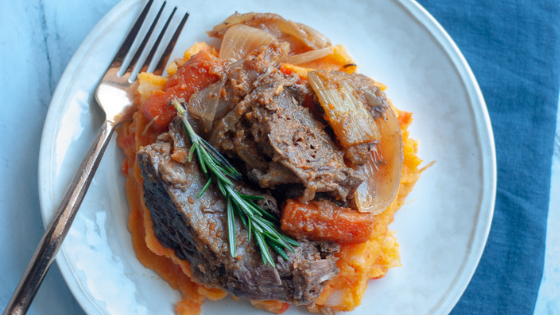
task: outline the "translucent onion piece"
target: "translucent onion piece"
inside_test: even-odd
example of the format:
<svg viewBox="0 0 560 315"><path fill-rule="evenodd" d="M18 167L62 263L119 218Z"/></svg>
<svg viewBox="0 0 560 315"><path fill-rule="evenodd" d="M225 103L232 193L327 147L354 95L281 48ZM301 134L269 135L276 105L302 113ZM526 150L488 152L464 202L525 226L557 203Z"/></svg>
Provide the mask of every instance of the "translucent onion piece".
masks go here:
<svg viewBox="0 0 560 315"><path fill-rule="evenodd" d="M221 92L224 85L220 80L219 82L212 84L205 88L193 94L190 98L187 106L189 114L198 119L200 125L205 133L209 132L211 130L214 118L219 104Z"/></svg>
<svg viewBox="0 0 560 315"><path fill-rule="evenodd" d="M327 121L332 128L341 145L346 149L358 144L373 142L379 140L380 136L378 128L371 114L363 103L356 98L353 93L354 89L342 78L335 76L323 71L313 71L308 73L308 79L312 88L317 95L322 106L325 112Z"/></svg>
<svg viewBox="0 0 560 315"><path fill-rule="evenodd" d="M313 50L299 54L286 57L283 62L291 64L298 65L313 61L324 57L329 55L333 53L332 47L326 47L321 49Z"/></svg>
<svg viewBox="0 0 560 315"><path fill-rule="evenodd" d="M381 136L377 152L372 152L371 158L364 165L355 168L356 172L365 176L365 181L357 188L354 198L355 204L359 212L369 212L375 214L381 213L387 209L396 196L400 185L404 157L403 156L403 146L402 137L398 120L392 109L389 108L385 113L385 120L382 116L376 120Z"/></svg>
<svg viewBox="0 0 560 315"><path fill-rule="evenodd" d="M227 59L231 58L237 60L244 58L251 52L261 46L268 45L276 40L275 37L264 31L241 24L230 27L225 34L220 49L220 58Z"/></svg>
<svg viewBox="0 0 560 315"><path fill-rule="evenodd" d="M240 14L236 12L230 16L223 22L213 27L214 28L210 31L210 35L218 37L221 34L225 33L228 27L231 27L235 25L240 24L246 21L253 19L254 17L257 13L252 12L243 14Z"/></svg>
<svg viewBox="0 0 560 315"><path fill-rule="evenodd" d="M329 39L314 29L306 25L287 20L276 14L266 13L259 13L252 12L243 14L236 13L230 16L223 22L215 26L209 33L210 36L220 38L225 34L227 29L237 25L243 24L260 29L278 37L279 40L282 41L281 34L295 39L311 49L319 49L327 47L331 45Z"/></svg>
<svg viewBox="0 0 560 315"><path fill-rule="evenodd" d="M291 21L280 18L275 20L275 24L281 32L285 34L290 35L304 43L307 47L314 49L318 49L330 46L330 41L326 37L310 27L302 24L298 24Z"/></svg>
<svg viewBox="0 0 560 315"><path fill-rule="evenodd" d="M217 106L216 111L214 118L215 119L219 119L225 116L236 104L233 102L220 98L220 99Z"/></svg>
<svg viewBox="0 0 560 315"><path fill-rule="evenodd" d="M324 35L307 25L300 23L295 23L306 33L307 33L309 39L317 48L321 48L329 46L331 46L330 40Z"/></svg>

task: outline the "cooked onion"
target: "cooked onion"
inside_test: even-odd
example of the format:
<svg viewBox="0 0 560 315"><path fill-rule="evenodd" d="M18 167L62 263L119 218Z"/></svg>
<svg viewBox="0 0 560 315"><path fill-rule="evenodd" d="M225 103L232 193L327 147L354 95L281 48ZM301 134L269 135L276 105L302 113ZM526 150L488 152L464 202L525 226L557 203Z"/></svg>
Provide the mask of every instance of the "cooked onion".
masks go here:
<svg viewBox="0 0 560 315"><path fill-rule="evenodd" d="M219 37L220 35L225 33L227 29L235 25L237 25L249 20L253 19L256 14L256 13L252 12L243 14L240 14L236 12L230 16L223 22L213 27L213 28L210 32L211 37L212 36Z"/></svg>
<svg viewBox="0 0 560 315"><path fill-rule="evenodd" d="M312 88L317 95L326 115L327 121L332 128L337 138L345 149L363 143L369 143L379 140L380 136L377 126L370 113L362 102L355 97L353 92L354 90L345 80L339 77L323 71L312 71L308 73L308 79Z"/></svg>
<svg viewBox="0 0 560 315"><path fill-rule="evenodd" d="M396 196L399 188L402 172L403 158L403 146L402 137L398 120L392 109L388 108L385 113L386 118L381 117L376 120L380 133L381 137L378 147L378 152L372 152L371 158L363 165L356 168L357 173L364 175L365 180L358 188L354 197L355 204L360 212L367 212L378 214L387 209Z"/></svg>
<svg viewBox="0 0 560 315"><path fill-rule="evenodd" d="M313 50L303 53L286 57L283 62L292 64L297 65L302 64L316 60L332 54L333 50L331 46L324 48Z"/></svg>
<svg viewBox="0 0 560 315"><path fill-rule="evenodd" d="M223 38L220 50L220 58L226 59L231 58L237 60L244 58L251 52L261 46L270 44L275 41L275 37L264 31L241 24L230 27Z"/></svg>
<svg viewBox="0 0 560 315"><path fill-rule="evenodd" d="M215 115L218 109L218 105L224 102L220 102L220 96L224 84L221 80L197 92L190 97L187 107L189 114L198 119L203 131L206 133L211 130Z"/></svg>
<svg viewBox="0 0 560 315"><path fill-rule="evenodd" d="M231 28L237 25L245 25L252 26L278 37L279 40L282 41L281 34L294 38L305 46L313 50L324 48L331 45L329 39L309 26L287 20L276 14L266 13L264 14L251 12L243 14L236 13L230 16L223 22L215 26L209 33L210 36L220 38Z"/></svg>
<svg viewBox="0 0 560 315"><path fill-rule="evenodd" d="M310 27L302 24L298 24L288 20L282 18L278 18L273 21L274 23L282 33L292 36L300 41L310 48L314 49L318 49L330 46L329 40L323 35L316 31Z"/></svg>
<svg viewBox="0 0 560 315"><path fill-rule="evenodd" d="M301 23L296 23L307 35L309 42L313 43L313 45L317 48L323 48L331 45L330 40L325 36L309 26Z"/></svg>

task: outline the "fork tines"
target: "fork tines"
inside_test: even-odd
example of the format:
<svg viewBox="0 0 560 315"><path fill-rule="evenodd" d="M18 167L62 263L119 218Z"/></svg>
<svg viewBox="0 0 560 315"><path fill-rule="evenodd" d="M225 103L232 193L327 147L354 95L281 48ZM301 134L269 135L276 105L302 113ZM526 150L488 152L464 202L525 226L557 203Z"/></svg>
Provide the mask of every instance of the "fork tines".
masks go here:
<svg viewBox="0 0 560 315"><path fill-rule="evenodd" d="M167 30L179 8L174 7L171 12L164 13L165 11L166 2L162 3L148 30L144 30L147 26L151 7L155 0L150 0L145 6L112 62L110 67L120 67L121 73L126 66L126 70L120 76L129 76L128 81L133 83L136 79L138 71L146 72L152 69L151 66L156 66L153 70L154 74L161 75L164 69L182 30L189 16L188 12L185 13L176 28L164 51L158 54L161 43L166 35ZM152 35L158 24L159 20L162 15L167 17L165 24L161 28L156 39L152 39ZM147 49L150 52L146 55ZM140 44L136 43L141 40Z"/></svg>

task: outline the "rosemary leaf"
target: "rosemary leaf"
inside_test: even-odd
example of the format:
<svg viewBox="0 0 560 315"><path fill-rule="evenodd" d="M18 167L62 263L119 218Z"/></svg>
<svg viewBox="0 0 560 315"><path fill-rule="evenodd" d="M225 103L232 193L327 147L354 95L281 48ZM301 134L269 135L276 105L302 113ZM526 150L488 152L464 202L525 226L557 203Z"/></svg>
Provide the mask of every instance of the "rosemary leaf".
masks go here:
<svg viewBox="0 0 560 315"><path fill-rule="evenodd" d="M257 244L260 249L263 256L264 256L265 260L264 261L266 265L267 261L271 266L275 266L275 264L271 255L270 254L268 247L265 242L262 235L259 233L255 233L255 237L257 241Z"/></svg>
<svg viewBox="0 0 560 315"><path fill-rule="evenodd" d="M221 181L217 181L217 182L219 189L224 197L227 197L228 195L226 189L224 187L223 183Z"/></svg>
<svg viewBox="0 0 560 315"><path fill-rule="evenodd" d="M246 200L260 200L267 199L263 196L249 195L240 194L240 198L241 197Z"/></svg>
<svg viewBox="0 0 560 315"><path fill-rule="evenodd" d="M275 244L273 244L269 243L270 246L282 257L286 260L290 260L289 259L286 253L282 248L283 247L278 246Z"/></svg>
<svg viewBox="0 0 560 315"><path fill-rule="evenodd" d="M248 216L247 218L248 224L248 239L249 243L251 241L252 231L252 222L251 217Z"/></svg>
<svg viewBox="0 0 560 315"><path fill-rule="evenodd" d="M295 240L294 240L291 238L287 236L283 235L280 236L289 244L295 247L299 247L301 245Z"/></svg>
<svg viewBox="0 0 560 315"><path fill-rule="evenodd" d="M199 164L201 168L204 173L205 174L209 173L208 172L206 168L205 161L202 157L202 155L201 150L197 148L198 149L194 151L196 152L198 158Z"/></svg>
<svg viewBox="0 0 560 315"><path fill-rule="evenodd" d="M280 240L274 239L269 239L267 240L269 244L275 244L276 246L283 247L287 248L289 251L294 252L295 252L294 248L291 246L284 246L284 242L283 244Z"/></svg>
<svg viewBox="0 0 560 315"><path fill-rule="evenodd" d="M277 222L278 220L275 216L270 213L271 212L266 211L260 207L255 203L253 201L249 201L248 204L255 210L260 214L258 215L265 217L270 220ZM272 223L271 221L272 225L275 225Z"/></svg>
<svg viewBox="0 0 560 315"><path fill-rule="evenodd" d="M189 155L188 162L191 163L196 149L197 148L197 144L193 144L192 143L191 148L189 151Z"/></svg>
<svg viewBox="0 0 560 315"><path fill-rule="evenodd" d="M235 257L236 247L235 223L231 200L231 198L227 198L227 204L226 209L227 207L228 227L228 237L229 241L230 253L232 257Z"/></svg>
<svg viewBox="0 0 560 315"><path fill-rule="evenodd" d="M235 211L240 218L244 225L247 226L248 224L247 219L245 218L249 218L245 215L244 215L241 209L233 203L233 208L237 211Z"/></svg>
<svg viewBox="0 0 560 315"><path fill-rule="evenodd" d="M212 177L210 177L205 185L197 196L197 199L201 197L208 188L212 182Z"/></svg>

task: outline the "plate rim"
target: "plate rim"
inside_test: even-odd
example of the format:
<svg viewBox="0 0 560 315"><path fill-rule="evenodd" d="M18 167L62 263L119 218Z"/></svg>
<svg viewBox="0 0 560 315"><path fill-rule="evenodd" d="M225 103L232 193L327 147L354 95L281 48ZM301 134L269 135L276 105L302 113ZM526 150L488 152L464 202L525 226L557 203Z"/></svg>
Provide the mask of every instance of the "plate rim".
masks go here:
<svg viewBox="0 0 560 315"><path fill-rule="evenodd" d="M487 136L486 142L480 141L481 148L484 144L489 145L490 156L482 155L481 163L483 184L490 184L490 190L483 190L479 207L475 230L482 229L479 235L478 245L472 252L474 245L469 247L471 254L465 262L469 270L460 274L455 280L456 284L462 278L469 278L460 285L455 284L446 296L450 296L452 292L456 292L453 298L444 300L439 309L446 314L450 313L462 296L470 283L485 249L492 224L495 206L497 187L497 163L494 136L490 117L487 106L477 80L466 59L452 38L436 19L420 4L415 0L395 0L411 13L423 26L427 28L430 34L445 51L455 67L459 75L469 97L476 99L481 104L480 108L470 106L475 115L481 115L484 123L478 127L484 127L486 132L480 134L481 138ZM485 213L487 220L480 221ZM470 99L470 105L477 103L472 99ZM467 264L474 259L475 263ZM483 209L488 209L488 212L484 213ZM479 226L481 222L487 225ZM483 169L489 167L490 171ZM482 111L477 114L477 110ZM477 241L473 238L472 242Z"/></svg>
<svg viewBox="0 0 560 315"><path fill-rule="evenodd" d="M46 187L50 186L48 172L43 169L40 165L50 157L52 144L51 137L56 129L58 124L56 117L60 114L61 105L55 104L61 104L67 89L60 89L61 86L67 87L71 79L73 74L82 61L85 54L90 46L95 42L98 37L99 30L104 29L114 18L118 17L117 12L120 12L122 7L130 5L139 0L121 0L112 8L103 17L90 31L71 58L62 75L53 94L45 120L41 137L38 167L38 175L39 197L42 220L45 228L47 228L50 222L50 218L46 213L45 208L49 201ZM62 246L56 255L55 260L64 279L69 289L85 313L90 314L102 313L99 309L87 296L72 269Z"/></svg>
<svg viewBox="0 0 560 315"><path fill-rule="evenodd" d="M454 282L462 281L461 285L455 284L447 294L447 298L436 307L436 311L446 314L450 312L462 296L477 268L485 248L491 227L494 212L497 186L497 167L494 137L487 106L475 76L462 53L451 37L433 16L415 0L391 0L401 6L412 18L416 19L442 49L450 59L457 72L470 100L470 104L475 116L482 119L478 129L480 133L479 145L483 148L486 144L489 155L482 155L481 163L482 171L482 184L490 186L482 191L480 204L477 210L478 214L474 230L477 237L477 246L470 246L471 253L465 261L468 270L461 273ZM50 103L42 133L39 154L38 182L41 213L44 226L48 226L50 217L44 209L49 202L49 196L46 188L50 186L48 172L41 167L43 162L48 160L52 152L52 136L58 125L58 116L60 112L62 100L67 90L59 87L67 87L72 76L88 49L97 39L99 35L99 30L104 29L126 5L133 5L142 0L123 0L118 3L99 21L82 42L66 67L56 88ZM64 251L62 250L56 255L56 261L68 287L84 311L88 314L93 314L101 311L87 296L71 268ZM481 106L474 106L477 102ZM472 259L476 261L469 264Z"/></svg>

